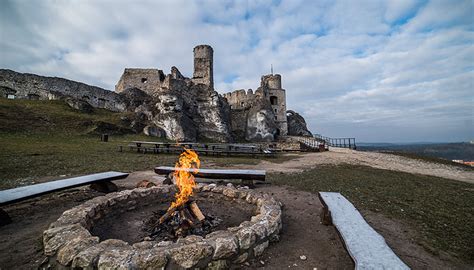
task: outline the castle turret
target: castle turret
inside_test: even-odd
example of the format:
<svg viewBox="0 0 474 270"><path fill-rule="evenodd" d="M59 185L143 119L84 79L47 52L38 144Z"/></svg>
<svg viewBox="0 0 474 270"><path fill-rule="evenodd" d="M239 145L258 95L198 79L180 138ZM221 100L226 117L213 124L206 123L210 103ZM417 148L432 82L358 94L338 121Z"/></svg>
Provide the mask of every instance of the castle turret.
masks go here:
<svg viewBox="0 0 474 270"><path fill-rule="evenodd" d="M287 135L288 131L287 121L286 116L286 92L281 86L281 74L271 74L262 76L261 81L261 86L264 91L266 96L270 102L275 116L275 121L278 127L277 135Z"/></svg>
<svg viewBox="0 0 474 270"><path fill-rule="evenodd" d="M281 75L279 74L272 74L270 75L266 75L262 76L261 81L261 86L270 89L281 89Z"/></svg>
<svg viewBox="0 0 474 270"><path fill-rule="evenodd" d="M213 88L213 50L211 46L207 45L199 45L194 48L194 68L193 79L192 79L194 83L199 83L207 85Z"/></svg>

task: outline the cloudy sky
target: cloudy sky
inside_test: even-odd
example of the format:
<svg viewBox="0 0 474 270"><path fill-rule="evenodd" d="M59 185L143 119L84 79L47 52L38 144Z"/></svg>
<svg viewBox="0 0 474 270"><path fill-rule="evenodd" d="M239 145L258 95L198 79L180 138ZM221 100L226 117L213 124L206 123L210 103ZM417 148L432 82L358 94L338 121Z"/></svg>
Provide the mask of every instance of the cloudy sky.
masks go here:
<svg viewBox="0 0 474 270"><path fill-rule="evenodd" d="M210 44L214 49L215 88L221 94L236 89L257 89L261 75L270 73L270 65L282 76L282 83L287 92L287 107L303 114L314 133L335 137L356 137L358 141L377 142L460 141L474 140L474 1L418 1L402 0L380 1L301 1L297 0L227 1L126 1L46 0L40 1L20 0L14 1L0 0L0 67L42 75L64 77L112 90L125 67L155 67L169 72L172 65L177 66L185 76L192 77L193 56L192 49L197 44Z"/></svg>

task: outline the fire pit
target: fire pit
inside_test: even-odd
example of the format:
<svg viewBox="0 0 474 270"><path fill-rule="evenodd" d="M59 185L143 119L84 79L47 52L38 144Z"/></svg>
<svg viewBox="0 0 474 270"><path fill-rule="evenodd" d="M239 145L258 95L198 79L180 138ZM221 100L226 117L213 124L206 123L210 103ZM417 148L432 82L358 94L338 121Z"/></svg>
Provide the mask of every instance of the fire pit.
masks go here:
<svg viewBox="0 0 474 270"><path fill-rule="evenodd" d="M132 241L128 243L121 239L105 239L96 232L101 222L110 217L119 216L115 223L126 223L127 214L140 210L145 205L159 205L166 206L173 198L173 193L179 194L179 188L172 186L162 186L147 188L140 188L118 192L95 198L63 213L61 217L43 233L44 253L63 266L71 266L75 268L123 268L148 268L153 269L163 267L203 268L208 267L215 269L227 268L231 263L242 263L254 256L259 256L270 243L279 239L278 235L281 228L281 209L279 203L267 194L262 194L244 187L222 186L197 184L191 189L194 193L195 202L206 201L212 195L218 200L227 201L220 206L247 204L247 207L252 206L254 212L250 219L242 222L238 225L219 229L218 226L196 236L191 229L184 237L177 234L176 239L163 240L159 237L154 241L151 234L138 241ZM201 211L206 215L204 202Z"/></svg>

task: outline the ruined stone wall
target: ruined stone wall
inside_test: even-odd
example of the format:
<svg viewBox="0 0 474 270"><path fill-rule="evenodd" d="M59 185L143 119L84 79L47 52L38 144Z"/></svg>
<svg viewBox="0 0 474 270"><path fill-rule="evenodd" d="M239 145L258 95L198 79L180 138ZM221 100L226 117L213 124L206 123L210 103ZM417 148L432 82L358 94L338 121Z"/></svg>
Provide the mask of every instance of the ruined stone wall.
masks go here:
<svg viewBox="0 0 474 270"><path fill-rule="evenodd" d="M27 99L52 100L62 99L66 97L71 97L84 100L94 107L99 108L104 108L113 111L122 111L126 110L126 103L123 97L114 92L90 85L61 78L40 76L32 74L20 73L10 70L4 69L0 69L0 94L7 99L9 94L11 98Z"/></svg>
<svg viewBox="0 0 474 270"><path fill-rule="evenodd" d="M254 94L252 89L249 89L246 91L243 89L239 90L223 94L223 97L227 99L227 101L231 107L231 109L245 109L249 107L256 96L256 94Z"/></svg>
<svg viewBox="0 0 474 270"><path fill-rule="evenodd" d="M129 88L137 88L142 90L150 95L154 95L158 92L162 85L165 79L165 76L162 70L154 69L132 68L126 68L120 79L115 87L115 92L119 93Z"/></svg>
<svg viewBox="0 0 474 270"><path fill-rule="evenodd" d="M281 75L278 74L262 75L260 87L253 93L250 88L247 92L244 90L237 90L223 95L227 100L231 107L232 121L231 126L234 136L241 138L240 134L244 133L247 140L263 138L265 141L280 135L287 135L288 129L286 114L286 91L281 88ZM262 120L265 124L261 124Z"/></svg>

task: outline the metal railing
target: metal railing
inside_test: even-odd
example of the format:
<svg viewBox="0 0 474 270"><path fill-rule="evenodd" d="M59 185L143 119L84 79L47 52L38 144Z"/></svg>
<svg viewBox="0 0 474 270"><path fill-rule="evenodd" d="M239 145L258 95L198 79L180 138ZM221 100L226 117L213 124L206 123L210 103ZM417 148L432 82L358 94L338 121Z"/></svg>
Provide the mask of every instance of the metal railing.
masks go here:
<svg viewBox="0 0 474 270"><path fill-rule="evenodd" d="M299 142L305 146L310 149L319 151L320 149L320 147L326 147L326 145L324 141L320 140L317 138L305 136L286 136L286 137Z"/></svg>
<svg viewBox="0 0 474 270"><path fill-rule="evenodd" d="M314 137L316 139L324 141L328 146L337 147L354 149L355 150L357 148L355 138L333 138L322 136L318 134L315 134Z"/></svg>

